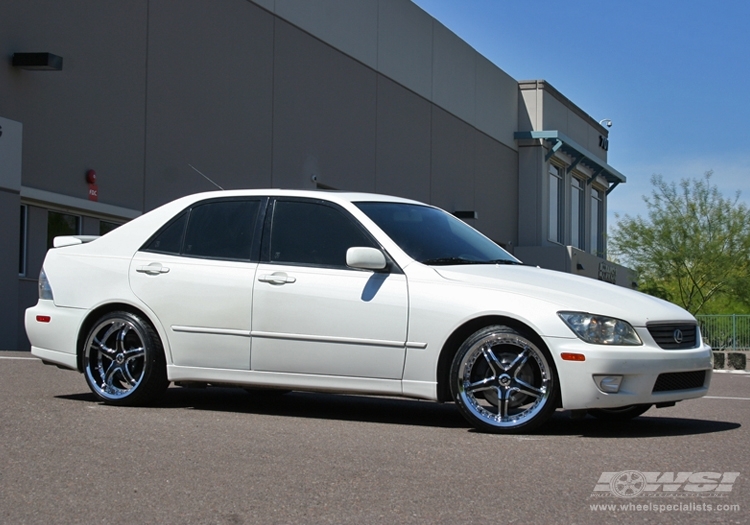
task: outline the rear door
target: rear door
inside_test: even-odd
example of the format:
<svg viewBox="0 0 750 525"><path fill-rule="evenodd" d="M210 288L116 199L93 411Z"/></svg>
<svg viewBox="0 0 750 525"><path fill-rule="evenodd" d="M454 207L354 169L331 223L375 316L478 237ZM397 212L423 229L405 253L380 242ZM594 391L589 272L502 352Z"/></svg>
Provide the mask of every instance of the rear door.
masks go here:
<svg viewBox="0 0 750 525"><path fill-rule="evenodd" d="M178 216L158 232L133 258L129 272L131 289L157 316L166 330L173 363L180 366L248 370L250 365L252 291L259 249L255 242L263 200L256 198L220 198L198 203Z"/></svg>

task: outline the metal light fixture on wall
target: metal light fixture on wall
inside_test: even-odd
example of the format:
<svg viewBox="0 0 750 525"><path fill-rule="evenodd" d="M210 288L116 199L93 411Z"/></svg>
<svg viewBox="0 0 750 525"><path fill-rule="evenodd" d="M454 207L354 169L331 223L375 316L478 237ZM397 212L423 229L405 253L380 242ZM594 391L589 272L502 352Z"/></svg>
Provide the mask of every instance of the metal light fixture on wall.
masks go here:
<svg viewBox="0 0 750 525"><path fill-rule="evenodd" d="M61 71L63 66L63 57L47 52L42 52L38 53L14 53L12 59L12 66L27 70L40 71Z"/></svg>

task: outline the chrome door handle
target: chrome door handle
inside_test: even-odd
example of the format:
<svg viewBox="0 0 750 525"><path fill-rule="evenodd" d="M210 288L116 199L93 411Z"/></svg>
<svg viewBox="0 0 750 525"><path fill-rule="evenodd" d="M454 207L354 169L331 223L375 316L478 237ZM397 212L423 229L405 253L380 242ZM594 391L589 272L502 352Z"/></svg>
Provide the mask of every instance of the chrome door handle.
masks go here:
<svg viewBox="0 0 750 525"><path fill-rule="evenodd" d="M261 282L264 282L272 284L285 284L292 283L296 282L296 278L288 276L285 272L275 272L272 274L267 274L259 276L258 280Z"/></svg>
<svg viewBox="0 0 750 525"><path fill-rule="evenodd" d="M167 273L171 270L168 267L162 266L161 263L150 263L152 264L137 267L136 271L140 273L144 273L150 275L157 275Z"/></svg>

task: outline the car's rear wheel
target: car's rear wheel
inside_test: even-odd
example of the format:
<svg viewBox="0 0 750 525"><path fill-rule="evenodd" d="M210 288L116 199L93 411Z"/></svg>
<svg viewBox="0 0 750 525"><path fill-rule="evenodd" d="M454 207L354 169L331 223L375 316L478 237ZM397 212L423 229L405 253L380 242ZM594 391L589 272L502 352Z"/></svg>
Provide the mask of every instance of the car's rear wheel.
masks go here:
<svg viewBox="0 0 750 525"><path fill-rule="evenodd" d="M527 337L507 326L496 325L483 328L475 333L462 344L453 361L450 372L451 386L454 398L465 418L477 429L495 433L516 433L529 432L544 423L557 408L557 378L553 363L547 352Z"/></svg>
<svg viewBox="0 0 750 525"><path fill-rule="evenodd" d="M86 338L83 354L84 375L91 390L99 399L109 404L124 405L141 405L155 401L164 391L169 383L167 379L163 348L160 339L150 324L137 315L124 311L117 311L105 315L94 323Z"/></svg>
<svg viewBox="0 0 750 525"><path fill-rule="evenodd" d="M597 409L591 409L587 412L598 419L609 421L626 421L632 419L641 415L651 408L651 404L639 404L637 405L631 405L617 408Z"/></svg>

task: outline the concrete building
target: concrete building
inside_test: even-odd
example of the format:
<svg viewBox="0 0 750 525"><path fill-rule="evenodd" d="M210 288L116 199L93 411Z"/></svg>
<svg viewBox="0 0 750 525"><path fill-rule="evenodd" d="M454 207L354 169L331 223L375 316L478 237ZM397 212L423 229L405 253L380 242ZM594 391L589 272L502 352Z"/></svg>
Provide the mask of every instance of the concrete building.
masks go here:
<svg viewBox="0 0 750 525"><path fill-rule="evenodd" d="M409 0L139 0L101 2L97 0L8 0L0 6L0 212L2 216L0 278L0 349L27 348L20 312L37 301L36 281L44 255L56 234L100 234L178 196L215 188L208 178L224 188L259 187L342 189L393 194L432 203L456 214L529 263L631 286L630 271L604 261L607 194L626 178L607 164L608 130L545 81L516 81Z"/></svg>

